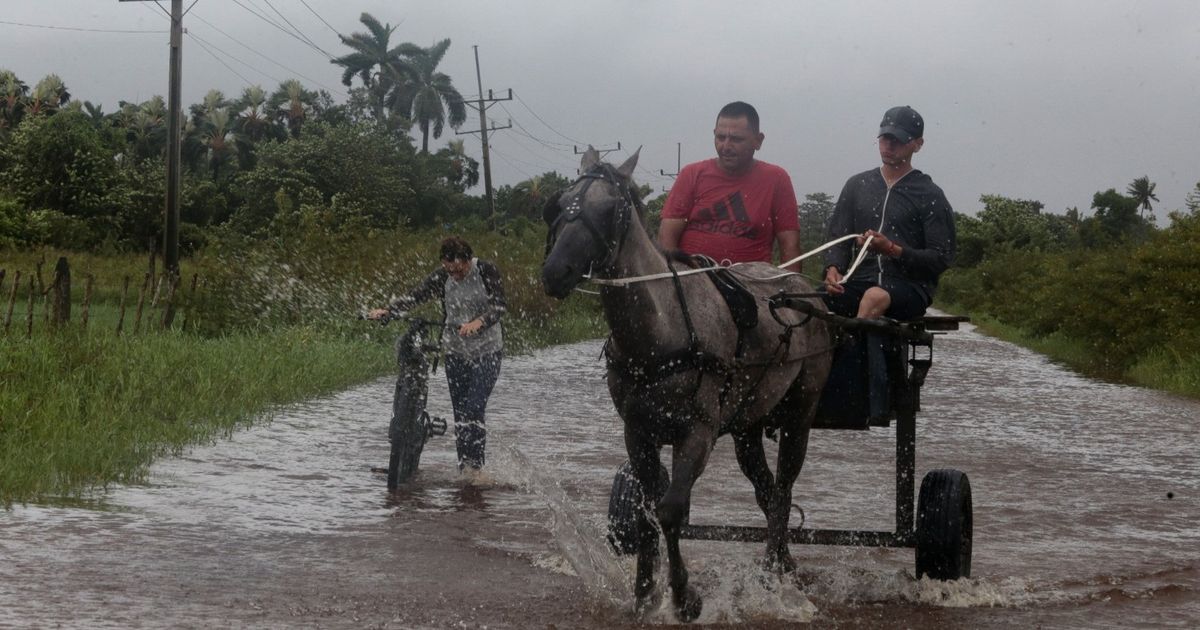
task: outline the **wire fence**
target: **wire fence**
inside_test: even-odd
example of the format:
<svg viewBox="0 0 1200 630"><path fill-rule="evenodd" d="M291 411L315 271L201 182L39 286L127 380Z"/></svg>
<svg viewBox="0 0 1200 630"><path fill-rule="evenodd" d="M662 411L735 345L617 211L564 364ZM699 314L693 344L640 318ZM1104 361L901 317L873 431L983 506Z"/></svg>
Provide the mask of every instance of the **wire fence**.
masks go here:
<svg viewBox="0 0 1200 630"><path fill-rule="evenodd" d="M92 301L96 288L95 275L82 272L84 287L77 311L73 299L71 266L65 257L60 257L54 267L50 282L46 282L42 262L38 262L32 271L13 270L11 280L6 269L0 267L0 295L5 298L1 332L6 336L24 333L25 338L31 338L36 328L55 330L71 326L88 328L93 306ZM135 276L123 275L116 310L115 332L119 335L179 327L187 330L192 324L190 305L196 304L196 292L202 285L198 274L192 274L183 288L183 278L176 274L147 271L142 275L140 286L132 284ZM136 295L131 295L131 288L135 288Z"/></svg>

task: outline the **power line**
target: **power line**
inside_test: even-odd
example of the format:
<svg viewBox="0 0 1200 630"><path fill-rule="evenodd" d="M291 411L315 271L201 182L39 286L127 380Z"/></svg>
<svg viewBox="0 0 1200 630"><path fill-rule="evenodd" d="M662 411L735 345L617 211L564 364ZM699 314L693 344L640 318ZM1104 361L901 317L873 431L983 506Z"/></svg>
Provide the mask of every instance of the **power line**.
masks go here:
<svg viewBox="0 0 1200 630"><path fill-rule="evenodd" d="M319 52L326 57L332 60L332 56L294 33L288 30L266 16L245 5L241 0L232 0L233 3L254 15L263 21L284 33Z"/></svg>
<svg viewBox="0 0 1200 630"><path fill-rule="evenodd" d="M344 97L349 95L337 88L331 88L312 78L304 75L278 62L246 44L210 22L198 14L194 17L234 42L240 46L277 66L282 69L330 92L338 94ZM266 72L258 71L263 74L266 75Z"/></svg>
<svg viewBox="0 0 1200 630"><path fill-rule="evenodd" d="M228 69L232 73L240 78L249 86L254 86L255 84L243 75L238 72L211 50L210 50L206 42L189 32L184 33L211 56ZM221 51L222 53L239 62L245 64L236 58Z"/></svg>
<svg viewBox="0 0 1200 630"><path fill-rule="evenodd" d="M568 164L570 165L561 169L568 172L578 169L573 160L564 155L556 153L551 160L547 160L546 156L536 153L522 142L515 137L510 135L509 138L518 146L534 158L544 162L548 161L554 163ZM544 166L536 165L532 163L526 162L525 163L536 168L545 168ZM561 170L557 167L550 167L550 170Z"/></svg>
<svg viewBox="0 0 1200 630"><path fill-rule="evenodd" d="M311 12L335 34L340 36L339 31L331 25L319 14L310 6L306 0L300 0L303 5Z"/></svg>
<svg viewBox="0 0 1200 630"><path fill-rule="evenodd" d="M311 46L324 54L331 59L334 57L321 48L306 35L274 6L270 0L261 0L264 2L286 23L305 41Z"/></svg>
<svg viewBox="0 0 1200 630"><path fill-rule="evenodd" d="M14 22L0 20L0 24L33 28L40 28L44 29L106 33L133 34L159 34L168 33L168 30L142 30L120 29L103 29L59 26Z"/></svg>
<svg viewBox="0 0 1200 630"><path fill-rule="evenodd" d="M526 128L514 119L514 124L528 137L551 149L566 151L567 145L550 141L543 140L535 136ZM501 108L513 119L512 115L505 105L501 104ZM559 149L550 145L557 145L564 148Z"/></svg>
<svg viewBox="0 0 1200 630"><path fill-rule="evenodd" d="M526 103L521 99L519 95L515 95L516 100L522 104L535 118L549 129L558 135L577 144L587 144L586 142L570 137L558 131L543 119Z"/></svg>
<svg viewBox="0 0 1200 630"><path fill-rule="evenodd" d="M512 158L512 160L502 152L492 146L491 150L511 167L515 170L524 175L526 179L532 179L534 176L512 162L517 158ZM526 163L522 161L522 163L534 166L534 165Z"/></svg>

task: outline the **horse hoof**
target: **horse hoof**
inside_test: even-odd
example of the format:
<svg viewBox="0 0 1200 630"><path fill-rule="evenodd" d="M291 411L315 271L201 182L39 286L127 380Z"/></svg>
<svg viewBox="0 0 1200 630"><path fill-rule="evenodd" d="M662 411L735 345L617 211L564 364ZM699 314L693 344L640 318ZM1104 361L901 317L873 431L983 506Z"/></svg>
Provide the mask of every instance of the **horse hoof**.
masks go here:
<svg viewBox="0 0 1200 630"><path fill-rule="evenodd" d="M659 590L655 589L648 594L636 597L634 611L635 616L639 619L643 619L650 613L658 609L661 605L661 596Z"/></svg>
<svg viewBox="0 0 1200 630"><path fill-rule="evenodd" d="M789 552L784 552L780 554L769 554L766 560L766 565L768 569L781 576L793 573L799 568Z"/></svg>
<svg viewBox="0 0 1200 630"><path fill-rule="evenodd" d="M702 598L694 588L689 586L684 589L683 598L675 597L675 604L677 617L682 622L688 623L693 621L699 617L703 606L703 602Z"/></svg>

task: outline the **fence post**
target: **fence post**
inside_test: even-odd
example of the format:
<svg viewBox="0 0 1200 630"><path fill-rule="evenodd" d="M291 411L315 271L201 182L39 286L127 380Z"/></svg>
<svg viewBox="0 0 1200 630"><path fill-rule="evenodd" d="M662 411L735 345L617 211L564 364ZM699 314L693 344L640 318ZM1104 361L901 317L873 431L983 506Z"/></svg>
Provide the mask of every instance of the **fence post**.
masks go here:
<svg viewBox="0 0 1200 630"><path fill-rule="evenodd" d="M175 313L173 300L180 281L180 275L177 273L169 273L164 275L164 282L168 283L167 295L165 299L161 321L161 326L164 330L169 329L173 321Z"/></svg>
<svg viewBox="0 0 1200 630"><path fill-rule="evenodd" d="M60 326L68 322L70 318L71 303L70 284L70 268L66 257L60 257L56 264L51 290L51 321L53 325Z"/></svg>
<svg viewBox="0 0 1200 630"><path fill-rule="evenodd" d="M139 295L138 305L137 306L133 331L134 334L138 333L146 296L150 285L152 284L153 280L152 276L148 273L146 273Z"/></svg>
<svg viewBox="0 0 1200 630"><path fill-rule="evenodd" d="M86 281L84 299L83 298L81 317L81 326L86 329L89 319L89 314L90 302L92 295L95 276L90 273L86 273L85 276Z"/></svg>
<svg viewBox="0 0 1200 630"><path fill-rule="evenodd" d="M32 337L32 331L34 315L35 297L35 287L34 278L31 277L26 321L27 333L27 339Z"/></svg>
<svg viewBox="0 0 1200 630"><path fill-rule="evenodd" d="M125 317L127 297L130 281L130 276L126 275L123 278L123 285L119 308L119 317L116 330L118 336L121 334Z"/></svg>
<svg viewBox="0 0 1200 630"><path fill-rule="evenodd" d="M20 270L16 270L14 274L13 285L10 292L9 301L4 321L4 330L6 334L10 328L15 302L19 288L21 278L21 274Z"/></svg>
<svg viewBox="0 0 1200 630"><path fill-rule="evenodd" d="M185 307L184 318L182 328L184 330L189 330L189 327L195 323L192 320L192 314L196 307L196 293L198 278L198 274L194 272L190 283L190 287Z"/></svg>

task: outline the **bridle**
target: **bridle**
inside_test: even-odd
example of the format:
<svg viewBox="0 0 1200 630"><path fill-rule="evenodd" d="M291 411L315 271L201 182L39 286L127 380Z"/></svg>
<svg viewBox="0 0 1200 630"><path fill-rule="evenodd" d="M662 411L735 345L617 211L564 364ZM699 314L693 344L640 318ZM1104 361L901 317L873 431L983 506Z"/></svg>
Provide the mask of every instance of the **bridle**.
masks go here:
<svg viewBox="0 0 1200 630"><path fill-rule="evenodd" d="M579 221L591 235L594 241L600 243L604 248L604 255L601 263L592 265L599 269L609 269L614 265L631 222L634 209L638 204L630 189L628 180L620 175L612 165L601 163L593 166L579 176L572 186L583 183L579 190L572 195L563 207L561 197L552 201L552 206L558 206L559 211L552 219L549 215L551 209L548 205L545 218L549 226L544 257L548 257L556 242L558 233L568 224ZM591 185L600 180L607 182L618 190L619 198L614 210L616 215L611 234L607 236L603 234L593 218L584 213L584 198Z"/></svg>

